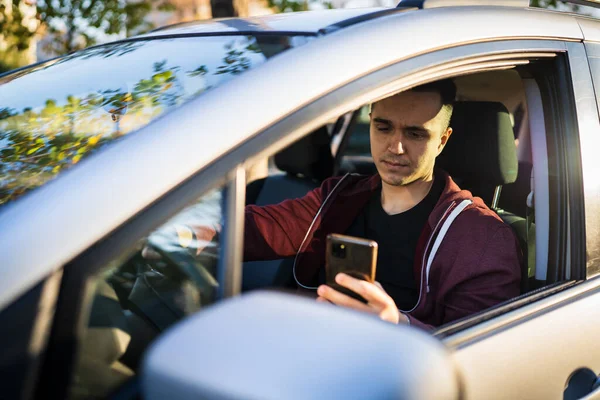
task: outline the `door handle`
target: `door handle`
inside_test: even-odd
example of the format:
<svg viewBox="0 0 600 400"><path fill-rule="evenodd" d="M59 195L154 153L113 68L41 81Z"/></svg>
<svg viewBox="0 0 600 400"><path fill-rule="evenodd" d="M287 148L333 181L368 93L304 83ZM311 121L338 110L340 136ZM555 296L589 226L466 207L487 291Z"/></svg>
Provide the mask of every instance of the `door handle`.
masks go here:
<svg viewBox="0 0 600 400"><path fill-rule="evenodd" d="M563 400L600 400L600 379L595 372L588 368L580 368L573 373L568 379L566 388L563 395Z"/></svg>

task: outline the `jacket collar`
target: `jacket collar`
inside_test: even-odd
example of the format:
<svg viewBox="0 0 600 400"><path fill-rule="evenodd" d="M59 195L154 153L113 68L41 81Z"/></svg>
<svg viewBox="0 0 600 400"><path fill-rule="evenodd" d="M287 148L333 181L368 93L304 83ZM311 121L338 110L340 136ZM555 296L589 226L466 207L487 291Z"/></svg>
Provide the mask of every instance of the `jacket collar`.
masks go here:
<svg viewBox="0 0 600 400"><path fill-rule="evenodd" d="M365 195L369 196L379 189L381 186L381 179L378 174L368 177L363 175L351 174L350 177L354 178L358 178L353 185L348 185L346 189L339 192L339 195L344 196L356 196Z"/></svg>
<svg viewBox="0 0 600 400"><path fill-rule="evenodd" d="M487 208L481 199L473 197L469 191L461 189L453 180L446 171L439 169L435 169L435 179L442 179L444 182L444 189L428 219L429 226L435 226L436 224L450 206L455 202L459 202L468 198L473 201L474 206L479 207ZM342 196L356 196L367 199L376 191L381 187L381 180L380 175L376 174L368 178L362 177L356 184L347 186L347 190L342 190L339 194Z"/></svg>

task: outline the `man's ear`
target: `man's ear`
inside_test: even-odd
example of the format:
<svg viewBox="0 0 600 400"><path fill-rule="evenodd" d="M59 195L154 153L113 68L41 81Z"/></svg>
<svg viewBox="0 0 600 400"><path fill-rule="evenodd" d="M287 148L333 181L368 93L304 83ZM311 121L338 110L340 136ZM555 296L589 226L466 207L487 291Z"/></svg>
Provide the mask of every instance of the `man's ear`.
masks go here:
<svg viewBox="0 0 600 400"><path fill-rule="evenodd" d="M453 132L453 129L450 127L449 126L443 134L442 133L440 144L438 148L438 155L441 153L448 141Z"/></svg>

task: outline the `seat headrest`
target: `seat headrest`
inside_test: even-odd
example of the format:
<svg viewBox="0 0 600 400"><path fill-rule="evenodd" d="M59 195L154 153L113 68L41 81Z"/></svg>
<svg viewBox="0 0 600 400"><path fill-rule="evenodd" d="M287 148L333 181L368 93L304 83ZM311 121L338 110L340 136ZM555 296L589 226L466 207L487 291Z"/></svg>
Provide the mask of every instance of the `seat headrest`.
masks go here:
<svg viewBox="0 0 600 400"><path fill-rule="evenodd" d="M330 143L331 139L325 125L284 149L276 154L274 160L277 168L292 175L301 175L310 179L323 180L329 177L333 174L334 159L331 153Z"/></svg>
<svg viewBox="0 0 600 400"><path fill-rule="evenodd" d="M497 186L515 182L518 171L518 162L513 130L510 116L504 105L498 102L477 102L466 101L455 103L454 109L450 124L453 132L446 146L436 161L435 165L447 171L455 180L478 184L482 183Z"/></svg>

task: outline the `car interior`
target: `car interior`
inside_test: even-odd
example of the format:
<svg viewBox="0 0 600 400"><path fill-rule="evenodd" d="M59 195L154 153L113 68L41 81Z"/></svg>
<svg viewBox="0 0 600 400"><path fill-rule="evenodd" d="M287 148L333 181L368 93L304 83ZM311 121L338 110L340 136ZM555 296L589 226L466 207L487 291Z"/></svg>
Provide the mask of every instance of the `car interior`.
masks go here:
<svg viewBox="0 0 600 400"><path fill-rule="evenodd" d="M531 112L542 113L541 101L528 105L530 98L541 99L535 81L518 69L490 71L456 77L457 97L451 123L453 134L448 144L436 162L436 167L445 169L461 187L482 198L517 235L523 254L521 293L526 294L545 285L544 271L540 270L545 260L539 260L536 271L536 254L544 254L543 241L536 242L534 188L534 175L533 137L537 135L537 140L545 140L545 128L539 118L530 118ZM133 255L99 279L87 329L83 337L75 381L71 389L71 398L102 397L136 374L146 348L163 330L199 307L201 294L180 272L162 266L148 269L148 262L141 254L140 248ZM246 204L267 205L302 196L316 188L328 177L349 173L372 174L377 173L369 150L369 104L344 114L263 161L266 173L249 182L246 189ZM292 289L296 287L292 272L293 258L280 260L245 262L243 268L242 292L260 289ZM540 169L538 177L548 172ZM217 263L214 253L210 262Z"/></svg>
<svg viewBox="0 0 600 400"><path fill-rule="evenodd" d="M530 150L525 91L517 70L487 72L455 78L457 98L451 122L453 134L446 147L436 161L436 167L446 170L462 189L466 189L482 199L492 209L514 230L522 249L524 258L522 273L522 294L535 287L535 228L531 201L527 201L531 193L532 163ZM275 155L269 175L251 182L247 188L246 203L260 205L276 204L286 199L300 197L320 185L323 180L331 176L353 173L371 175L377 173L369 150L369 104L320 128ZM243 290L277 287L294 287L291 259L273 261L257 261L244 263Z"/></svg>

